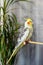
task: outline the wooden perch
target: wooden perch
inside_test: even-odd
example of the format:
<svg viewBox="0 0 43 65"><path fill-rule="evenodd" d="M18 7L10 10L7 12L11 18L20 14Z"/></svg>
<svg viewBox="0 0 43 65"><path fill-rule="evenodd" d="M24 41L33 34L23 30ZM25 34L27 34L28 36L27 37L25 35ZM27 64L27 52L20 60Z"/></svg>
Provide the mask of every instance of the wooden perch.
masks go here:
<svg viewBox="0 0 43 65"><path fill-rule="evenodd" d="M43 43L41 42L40 42L28 41L30 44L36 44L43 45Z"/></svg>
<svg viewBox="0 0 43 65"><path fill-rule="evenodd" d="M6 64L8 64L12 58L12 57L16 55L19 50L24 46L26 45L25 41L24 43L18 44L13 51L13 52L10 57ZM30 43L28 44L36 44L43 45L43 43L39 42L29 41L31 40L27 41Z"/></svg>

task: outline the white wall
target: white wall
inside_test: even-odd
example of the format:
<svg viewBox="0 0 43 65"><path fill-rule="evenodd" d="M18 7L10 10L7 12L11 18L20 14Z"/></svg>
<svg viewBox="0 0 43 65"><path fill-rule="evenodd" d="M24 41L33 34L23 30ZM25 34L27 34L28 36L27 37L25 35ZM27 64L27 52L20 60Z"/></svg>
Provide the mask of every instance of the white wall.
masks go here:
<svg viewBox="0 0 43 65"><path fill-rule="evenodd" d="M15 5L18 8L16 9L16 14L19 22L25 22L25 20L23 19L24 17L29 17L29 18L32 18L34 24L34 34L33 34L32 40L35 40L35 41L40 41L40 42L43 42L43 0L32 0L31 2L20 2ZM15 65L43 65L43 56L42 55L43 55L43 46L42 45L28 45L24 47L24 48L20 50L20 52L19 52L16 60L18 61L16 63ZM17 59L18 59L18 60Z"/></svg>

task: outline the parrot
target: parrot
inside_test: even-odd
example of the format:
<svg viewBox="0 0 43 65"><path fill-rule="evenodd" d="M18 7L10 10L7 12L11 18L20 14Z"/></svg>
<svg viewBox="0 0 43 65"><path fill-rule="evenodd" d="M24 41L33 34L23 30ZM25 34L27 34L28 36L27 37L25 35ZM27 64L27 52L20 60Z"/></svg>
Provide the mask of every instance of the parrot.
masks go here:
<svg viewBox="0 0 43 65"><path fill-rule="evenodd" d="M18 42L19 44L21 43L24 42L25 45L25 42L28 42L30 39L33 33L33 23L32 20L30 18L29 19L26 19L26 21L24 25L24 31L22 32L21 38L18 39ZM26 41L24 42L24 41ZM22 30L23 30L23 29Z"/></svg>
<svg viewBox="0 0 43 65"><path fill-rule="evenodd" d="M21 38L18 39L18 45L16 45L14 49L12 54L7 62L7 64L8 64L12 57L15 56L18 51L18 49L19 51L21 47L22 49L22 46L27 44L27 43L30 39L32 37L33 31L33 23L31 19L30 18L26 19L26 22L24 24L24 32Z"/></svg>

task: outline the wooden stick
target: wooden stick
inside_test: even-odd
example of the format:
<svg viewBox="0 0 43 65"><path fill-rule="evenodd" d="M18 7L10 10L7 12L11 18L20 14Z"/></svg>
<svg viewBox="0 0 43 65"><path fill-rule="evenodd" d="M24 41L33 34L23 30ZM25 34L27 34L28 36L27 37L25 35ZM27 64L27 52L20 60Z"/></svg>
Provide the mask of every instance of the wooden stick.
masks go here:
<svg viewBox="0 0 43 65"><path fill-rule="evenodd" d="M43 45L43 43L41 42L29 41L28 42L32 44L36 44Z"/></svg>
<svg viewBox="0 0 43 65"><path fill-rule="evenodd" d="M8 64L12 58L12 57L16 55L19 50L24 46L26 45L25 41L24 43L18 44L13 51L13 52L8 60L6 64ZM28 44L36 44L43 45L43 43L39 42L29 41L31 40L27 41L30 43Z"/></svg>

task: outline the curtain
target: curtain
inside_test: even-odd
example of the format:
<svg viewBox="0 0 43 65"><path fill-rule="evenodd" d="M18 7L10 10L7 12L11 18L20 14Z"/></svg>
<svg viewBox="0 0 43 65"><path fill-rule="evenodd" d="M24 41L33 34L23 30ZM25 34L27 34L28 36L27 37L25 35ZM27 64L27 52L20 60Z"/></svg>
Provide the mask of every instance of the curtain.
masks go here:
<svg viewBox="0 0 43 65"><path fill-rule="evenodd" d="M27 17L27 18L31 18L33 21L34 26L34 30L32 38L32 40L36 41L43 42L43 0L31 0L28 2L19 2L15 4L16 9L13 11L17 17L18 21L18 22L23 23L25 22L24 18ZM43 65L43 46L41 45L37 45L29 44L25 46L21 49L20 50L17 54L14 64L15 65Z"/></svg>

